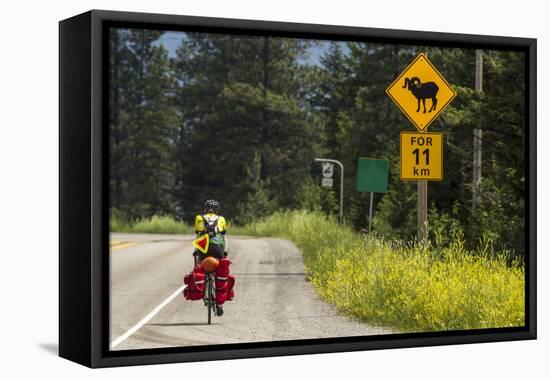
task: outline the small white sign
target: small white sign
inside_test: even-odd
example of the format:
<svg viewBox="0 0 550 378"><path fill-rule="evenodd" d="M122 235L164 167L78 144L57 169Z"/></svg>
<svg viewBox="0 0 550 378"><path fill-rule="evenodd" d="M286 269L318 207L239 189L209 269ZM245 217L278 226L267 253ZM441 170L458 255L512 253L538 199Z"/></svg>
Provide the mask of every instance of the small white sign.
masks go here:
<svg viewBox="0 0 550 378"><path fill-rule="evenodd" d="M322 173L324 178L332 178L334 169L334 164L329 162L328 162L322 164ZM329 185L332 186L332 184Z"/></svg>
<svg viewBox="0 0 550 378"><path fill-rule="evenodd" d="M332 187L333 185L333 179L331 178L322 178L322 186L325 187Z"/></svg>

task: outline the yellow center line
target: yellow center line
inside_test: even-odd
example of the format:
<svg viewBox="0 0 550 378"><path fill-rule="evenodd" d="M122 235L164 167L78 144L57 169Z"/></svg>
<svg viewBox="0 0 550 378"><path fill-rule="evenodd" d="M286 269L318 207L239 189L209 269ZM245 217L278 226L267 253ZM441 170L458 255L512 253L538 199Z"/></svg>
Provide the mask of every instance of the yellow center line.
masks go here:
<svg viewBox="0 0 550 378"><path fill-rule="evenodd" d="M111 241L110 246L111 251L117 250L125 248L130 247L136 244L135 242L130 242L132 241L125 242Z"/></svg>

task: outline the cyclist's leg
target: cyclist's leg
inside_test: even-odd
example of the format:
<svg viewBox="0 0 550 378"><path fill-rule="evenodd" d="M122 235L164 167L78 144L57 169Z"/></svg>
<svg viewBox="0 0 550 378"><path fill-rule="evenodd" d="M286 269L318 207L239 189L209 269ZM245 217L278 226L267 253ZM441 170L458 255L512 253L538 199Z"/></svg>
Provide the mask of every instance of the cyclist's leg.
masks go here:
<svg viewBox="0 0 550 378"><path fill-rule="evenodd" d="M207 255L200 251L196 250L195 250L196 256L196 262L197 264L201 264L205 257L206 259Z"/></svg>
<svg viewBox="0 0 550 378"><path fill-rule="evenodd" d="M214 257L218 259L219 260L223 259L223 246L215 244L211 244L208 248L208 252L207 253L203 253L200 251L197 252L197 263L199 264L203 262L201 261L208 257Z"/></svg>
<svg viewBox="0 0 550 378"><path fill-rule="evenodd" d="M212 244L209 247L207 256L212 256L218 259L223 259L224 257L224 249L222 245Z"/></svg>

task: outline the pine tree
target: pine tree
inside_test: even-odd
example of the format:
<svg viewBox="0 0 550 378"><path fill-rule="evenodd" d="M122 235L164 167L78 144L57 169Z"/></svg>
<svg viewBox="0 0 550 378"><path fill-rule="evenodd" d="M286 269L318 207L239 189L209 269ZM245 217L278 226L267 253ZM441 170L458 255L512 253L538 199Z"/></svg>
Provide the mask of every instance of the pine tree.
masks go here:
<svg viewBox="0 0 550 378"><path fill-rule="evenodd" d="M170 96L173 91L174 80L166 50L161 46L154 45L160 36L160 31L114 29L111 40L111 139L112 173L111 188L112 206L130 218L146 217L156 214L173 212L172 184L173 180L173 153L176 125L175 113Z"/></svg>
<svg viewBox="0 0 550 378"><path fill-rule="evenodd" d="M193 34L184 42L178 52L177 66L182 77L187 77L178 95L183 117L187 121L181 142L181 176L188 193L185 206L190 212L197 211L197 204L206 196L215 196L225 202L227 214L239 218L244 216L242 209L264 208L267 203L274 207L292 207L297 201L296 189L309 172L314 156L315 138L321 136L309 109L309 104L301 93L303 71L296 60L304 51L304 44L299 40L247 37L217 36ZM258 165L258 175L251 175L248 166L253 163ZM255 198L254 191L261 191L258 207L254 205Z"/></svg>

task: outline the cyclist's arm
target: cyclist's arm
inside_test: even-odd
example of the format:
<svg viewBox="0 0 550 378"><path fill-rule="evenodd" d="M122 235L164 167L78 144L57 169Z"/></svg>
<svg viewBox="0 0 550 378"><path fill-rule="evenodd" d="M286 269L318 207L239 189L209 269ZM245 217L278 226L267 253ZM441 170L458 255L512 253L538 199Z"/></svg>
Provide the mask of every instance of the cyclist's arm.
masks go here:
<svg viewBox="0 0 550 378"><path fill-rule="evenodd" d="M218 222L219 231L222 235L224 240L224 250L227 251L228 249L228 239L226 234L227 232L227 225L226 221L224 217L220 217L219 221Z"/></svg>
<svg viewBox="0 0 550 378"><path fill-rule="evenodd" d="M195 219L194 232L198 235L199 235L203 232L205 228L204 221L201 215L197 215Z"/></svg>
<svg viewBox="0 0 550 378"><path fill-rule="evenodd" d="M197 215L195 219L194 230L194 231L197 236L201 236L200 235L204 229L204 221L201 215ZM194 249L193 254L193 256L197 256L198 254L198 250L196 249Z"/></svg>

